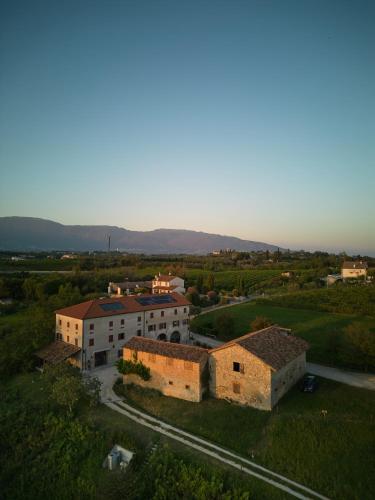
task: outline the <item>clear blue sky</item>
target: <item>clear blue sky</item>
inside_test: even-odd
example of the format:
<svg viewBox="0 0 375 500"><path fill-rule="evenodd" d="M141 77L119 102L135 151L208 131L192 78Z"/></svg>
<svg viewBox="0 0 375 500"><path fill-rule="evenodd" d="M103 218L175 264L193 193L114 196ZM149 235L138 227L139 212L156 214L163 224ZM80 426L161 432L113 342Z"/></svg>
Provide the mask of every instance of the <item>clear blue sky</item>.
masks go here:
<svg viewBox="0 0 375 500"><path fill-rule="evenodd" d="M161 227L195 229L268 242L291 248L330 249L375 254L375 2L337 0L248 1L185 1L38 0L3 2L0 15L0 214L42 217L68 224L112 224L132 229L147 230Z"/></svg>

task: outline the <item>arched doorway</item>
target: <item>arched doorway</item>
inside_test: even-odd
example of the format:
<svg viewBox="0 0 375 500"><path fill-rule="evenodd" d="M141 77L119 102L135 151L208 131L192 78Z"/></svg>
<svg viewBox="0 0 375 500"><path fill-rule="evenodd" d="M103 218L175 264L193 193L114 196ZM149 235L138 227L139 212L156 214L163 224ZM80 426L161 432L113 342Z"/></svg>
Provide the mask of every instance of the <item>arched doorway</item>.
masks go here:
<svg viewBox="0 0 375 500"><path fill-rule="evenodd" d="M167 339L167 338L166 334L162 333L163 334L159 334L157 338L157 340L162 341L166 341Z"/></svg>
<svg viewBox="0 0 375 500"><path fill-rule="evenodd" d="M180 343L180 339L181 337L179 332L178 331L174 331L171 335L170 340L170 342L176 343Z"/></svg>

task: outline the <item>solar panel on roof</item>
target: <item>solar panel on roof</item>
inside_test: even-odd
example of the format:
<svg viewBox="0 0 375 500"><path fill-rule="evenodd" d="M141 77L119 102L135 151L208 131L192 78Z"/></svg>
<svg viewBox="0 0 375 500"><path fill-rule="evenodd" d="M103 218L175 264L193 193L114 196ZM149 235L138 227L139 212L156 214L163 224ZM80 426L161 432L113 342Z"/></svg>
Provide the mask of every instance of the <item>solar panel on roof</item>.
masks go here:
<svg viewBox="0 0 375 500"><path fill-rule="evenodd" d="M99 304L103 311L107 312L111 311L115 311L124 309L124 306L119 302L111 302L113 303L109 303Z"/></svg>
<svg viewBox="0 0 375 500"><path fill-rule="evenodd" d="M143 306L158 305L170 304L176 302L176 300L170 295L149 295L151 296L144 297L140 297L135 299L139 304Z"/></svg>

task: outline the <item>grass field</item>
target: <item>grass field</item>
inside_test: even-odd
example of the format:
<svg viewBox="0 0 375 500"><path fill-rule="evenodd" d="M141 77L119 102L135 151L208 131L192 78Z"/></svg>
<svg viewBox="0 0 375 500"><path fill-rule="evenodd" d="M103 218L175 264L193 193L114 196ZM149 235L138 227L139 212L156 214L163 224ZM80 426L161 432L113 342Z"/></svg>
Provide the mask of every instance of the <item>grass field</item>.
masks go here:
<svg viewBox="0 0 375 500"><path fill-rule="evenodd" d="M256 461L335 499L353 499L370 500L375 487L375 393L346 386L322 379L318 391L313 394L300 393L295 387L271 413L230 404L224 401L208 399L199 404L162 396L156 392L130 386L126 389L121 388L121 393L128 402L166 421L237 451L246 456L254 456ZM322 415L322 409L327 411L326 417Z"/></svg>
<svg viewBox="0 0 375 500"><path fill-rule="evenodd" d="M225 309L226 314L234 318L234 331L224 336L220 339L226 341L244 334L250 332L250 323L258 316L263 316L284 327L291 328L294 333L302 337L311 344L306 358L310 361L328 365L343 366L334 350L332 350L330 344L333 336L340 332L349 324L355 321L370 327L374 325L374 319L370 318L299 309L286 308L250 302ZM216 311L196 317L190 325L193 332L198 328L203 333L211 328L216 318L220 316L225 311Z"/></svg>
<svg viewBox="0 0 375 500"><path fill-rule="evenodd" d="M88 423L96 429L101 445L93 450L88 462L83 461L76 473L81 474L84 469L88 480L95 482L96 487L94 496L88 493L84 498L114 500L118 498L126 498L130 500L151 500L138 495L136 486L127 487L129 482L134 485L148 480L147 467L145 469L145 460L153 444L157 443L160 449L167 445L178 461L182 460L188 464L194 464L202 468L205 477L209 480L215 475L220 475L226 487L250 492L250 499L261 500L265 498L272 500L287 500L288 496L276 489L257 479L248 477L212 459L163 436L132 421L103 405L95 407L81 406L79 410L79 420ZM49 395L38 371L16 376L0 383L0 395L4 389L8 394L14 393L18 404L21 400L42 422L51 416L48 412ZM119 472L112 473L102 468L102 461L115 442L135 452L135 457L125 476ZM33 467L34 460L44 460L33 455L33 441L36 437L30 429L25 429L16 419L12 424L15 428L20 427L17 439L24 440L24 447L26 451L22 457L17 456L20 461L13 473L22 472L22 468ZM4 407L0 404L0 422L7 418L10 403L9 399ZM64 500L68 497L60 490L55 490L54 498ZM6 483L2 482L2 493L1 497L8 500ZM0 446L0 465L3 459L2 455L6 450ZM12 482L22 481L22 477L12 476ZM27 492L27 486L23 485L23 491ZM57 475L62 474L61 470L56 470ZM5 479L0 473L0 482ZM0 431L0 445L3 437ZM17 451L20 447L17 442ZM10 453L16 453L15 449Z"/></svg>

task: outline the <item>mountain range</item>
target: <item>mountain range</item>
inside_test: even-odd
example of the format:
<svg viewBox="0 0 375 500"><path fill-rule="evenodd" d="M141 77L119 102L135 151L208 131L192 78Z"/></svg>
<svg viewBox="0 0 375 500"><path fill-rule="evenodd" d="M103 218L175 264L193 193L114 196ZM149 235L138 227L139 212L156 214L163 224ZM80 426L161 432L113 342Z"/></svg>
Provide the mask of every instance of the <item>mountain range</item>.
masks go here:
<svg viewBox="0 0 375 500"><path fill-rule="evenodd" d="M13 217L0 217L0 250L31 251L49 250L80 251L108 250L108 238L110 234L111 248L134 253L157 254L206 254L215 250L231 248L238 251L277 250L277 246L261 242L245 240L239 238L189 230L177 229L158 229L150 231L134 231L114 226L78 225L65 225L52 221L39 218L11 216Z"/></svg>

